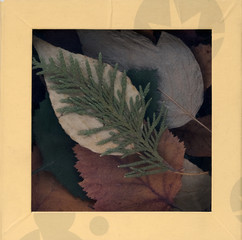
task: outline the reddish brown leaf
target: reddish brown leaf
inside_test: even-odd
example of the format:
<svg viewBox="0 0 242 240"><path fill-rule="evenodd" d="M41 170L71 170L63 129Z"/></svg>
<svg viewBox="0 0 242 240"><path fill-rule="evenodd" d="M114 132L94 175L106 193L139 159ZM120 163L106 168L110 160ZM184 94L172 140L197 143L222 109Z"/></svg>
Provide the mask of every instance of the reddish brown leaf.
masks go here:
<svg viewBox="0 0 242 240"><path fill-rule="evenodd" d="M196 47L193 47L192 50L194 54L196 59L198 62L200 66L203 78L204 84L204 88L205 90L209 87L211 86L211 45L206 45L200 44Z"/></svg>
<svg viewBox="0 0 242 240"><path fill-rule="evenodd" d="M32 176L32 211L91 211L92 203L87 201L82 201L81 199L73 197L60 183L58 183L54 176L50 172L42 171ZM33 170L34 170L41 166L41 158L39 150L35 147L32 154L33 163L32 166Z"/></svg>
<svg viewBox="0 0 242 240"><path fill-rule="evenodd" d="M179 128L173 129L172 130L172 131L175 135L179 137L180 140L184 141L186 152L189 155L199 157L210 157L211 155L211 133L208 131L203 127L196 122L196 121L192 120L185 125ZM197 119L205 125L210 129L211 129L211 115L210 115Z"/></svg>
<svg viewBox="0 0 242 240"><path fill-rule="evenodd" d="M76 156L79 160L76 165L76 167L84 179L80 184L88 194L88 196L97 201L94 206L95 210L102 211L151 211L168 210L172 207L173 200L181 187L181 175L169 172L146 176L141 178L124 178L124 175L127 171L127 169L116 168L121 162L119 156L109 156L101 157L97 154L92 152L89 150L78 145L76 145L74 149ZM183 167L184 155L184 145L167 130L162 136L159 146L160 153L168 163L178 170L179 170ZM129 162L138 156L133 156L122 160L122 162Z"/></svg>

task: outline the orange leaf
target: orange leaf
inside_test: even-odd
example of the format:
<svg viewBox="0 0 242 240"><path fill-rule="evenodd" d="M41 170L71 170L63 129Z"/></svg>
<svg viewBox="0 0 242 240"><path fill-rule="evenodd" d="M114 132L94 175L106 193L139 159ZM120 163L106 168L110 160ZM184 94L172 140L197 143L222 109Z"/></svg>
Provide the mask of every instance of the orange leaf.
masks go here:
<svg viewBox="0 0 242 240"><path fill-rule="evenodd" d="M88 201L82 201L81 199L73 197L55 178L50 172L42 171L32 176L32 211L89 211L93 209L91 207L92 203ZM41 166L41 158L39 150L35 147L32 154L33 164L32 163L33 170Z"/></svg>
<svg viewBox="0 0 242 240"><path fill-rule="evenodd" d="M132 156L122 160L117 156L108 156L102 157L79 145L75 145L74 150L79 161L75 166L81 174L84 179L84 182L79 183L87 193L89 197L97 201L94 206L95 210L100 211L153 211L170 210L173 204L173 200L181 187L181 175L170 172L166 172L158 174L146 176L141 178L124 178L124 173L128 170L116 167L122 163L128 163L138 156ZM162 136L159 146L159 151L161 155L175 169L180 170L183 166L185 146L167 130Z"/></svg>

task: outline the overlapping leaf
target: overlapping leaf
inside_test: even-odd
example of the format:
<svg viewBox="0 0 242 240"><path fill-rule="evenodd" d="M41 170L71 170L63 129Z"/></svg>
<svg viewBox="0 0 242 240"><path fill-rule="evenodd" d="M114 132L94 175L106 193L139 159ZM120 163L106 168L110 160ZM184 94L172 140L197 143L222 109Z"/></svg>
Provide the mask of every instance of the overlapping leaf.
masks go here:
<svg viewBox="0 0 242 240"><path fill-rule="evenodd" d="M32 176L32 211L91 211L92 202L87 201L83 201L79 198L75 197L67 191L67 189L62 186L50 172L42 171ZM32 164L33 171L37 169L41 166L41 161L42 161L40 153L38 148L34 147L32 157L33 161Z"/></svg>
<svg viewBox="0 0 242 240"><path fill-rule="evenodd" d="M181 180L182 176L180 174L169 172L146 176L141 178L124 178L123 176L126 170L118 168L116 167L122 163L132 162L137 156L129 157L121 160L118 156L108 156L102 157L79 145L76 145L74 149L76 156L79 160L76 165L76 167L84 179L80 184L87 193L89 197L97 201L94 206L95 210L102 211L154 211L169 210L173 205L173 200L181 187ZM159 144L159 152L164 159L174 168L177 170L181 170L183 166L184 154L185 149L183 144L167 130L163 134Z"/></svg>
<svg viewBox="0 0 242 240"><path fill-rule="evenodd" d="M204 88L205 90L209 87L211 86L211 64L211 45L206 45L200 44L196 47L192 47L192 50L196 59L198 62L201 69L202 75L203 76Z"/></svg>
<svg viewBox="0 0 242 240"><path fill-rule="evenodd" d="M95 58L99 52L102 52L103 61L110 64L119 63L120 70L137 69L156 69L159 77L158 86L165 94L160 94L159 104L165 104L168 110L167 117L167 124L168 128L173 128L182 126L191 120L191 116L195 116L201 105L203 100L203 82L200 68L191 51L183 42L176 37L163 31L160 36L156 45L151 41L145 37L132 31L111 31L77 30L82 46L83 53L88 56ZM176 100L180 107L174 104L170 99Z"/></svg>
<svg viewBox="0 0 242 240"><path fill-rule="evenodd" d="M196 121L192 120L185 125L179 128L171 130L175 135L179 137L180 140L184 141L184 142L186 149L186 153L189 155L199 157L210 157L211 155L211 133L204 128L199 124ZM211 129L211 115L210 115L200 118L197 119L206 126Z"/></svg>
<svg viewBox="0 0 242 240"><path fill-rule="evenodd" d="M43 159L43 164L41 167L46 170L53 173L57 180L71 192L73 196L80 197L84 199L86 198L86 194L78 184L82 180L79 176L75 168L73 167L77 159L73 156L72 147L76 144L70 138L64 131L61 127L56 117L51 105L48 95L47 95L45 100L40 103L40 109L36 110L35 114L33 118L33 133L35 141L39 148L41 152Z"/></svg>

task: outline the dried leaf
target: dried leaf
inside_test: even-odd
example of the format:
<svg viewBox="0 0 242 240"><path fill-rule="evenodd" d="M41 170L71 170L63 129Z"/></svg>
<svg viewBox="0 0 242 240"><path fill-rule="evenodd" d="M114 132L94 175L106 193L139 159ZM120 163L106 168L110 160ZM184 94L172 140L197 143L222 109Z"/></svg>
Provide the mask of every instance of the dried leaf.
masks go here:
<svg viewBox="0 0 242 240"><path fill-rule="evenodd" d="M94 206L95 210L102 211L155 211L170 210L173 204L173 200L181 187L181 180L182 176L179 174L168 172L148 176L140 178L124 178L123 176L127 169L116 168L120 163L129 162L137 156L132 156L121 161L118 156L109 156L101 157L97 154L76 144L74 149L76 156L79 160L76 165L76 167L84 179L80 184L87 193L89 197L97 201ZM184 145L167 130L162 136L159 146L159 151L161 155L171 165L176 169L180 171L183 166L184 154Z"/></svg>
<svg viewBox="0 0 242 240"><path fill-rule="evenodd" d="M76 159L73 153L72 149L76 143L70 139L70 138L65 132L60 125L52 107L50 101L48 94L46 94L46 99L40 103L40 109L36 110L33 119L32 129L36 145L39 147L43 160L43 164L40 168L52 173L56 178L72 195L76 197L80 197L83 199L87 198L86 193L82 190L78 184L82 180L79 176L74 166Z"/></svg>
<svg viewBox="0 0 242 240"><path fill-rule="evenodd" d="M204 83L204 90L211 86L211 49L211 45L206 45L200 44L196 47L192 47L192 50L195 56L195 57L199 64L201 69Z"/></svg>
<svg viewBox="0 0 242 240"><path fill-rule="evenodd" d="M133 31L110 31L78 30L78 33L84 54L91 57L96 57L98 52L102 52L103 60L110 64L119 63L120 70L138 69L136 70L147 69L157 69L159 77L158 87L170 97L178 102L187 111L185 112L162 94L161 93L159 103L164 102L168 109L167 124L169 128L181 127L192 119L187 113L188 111L194 118L203 101L203 89L204 91L202 76L200 68L194 56L190 50L181 40L174 36L163 31L156 45L152 43L149 39ZM156 107L159 109L159 105Z"/></svg>
<svg viewBox="0 0 242 240"><path fill-rule="evenodd" d="M79 198L76 198L67 191L54 177L54 176L47 172L43 171L32 176L32 211L91 211L92 202L88 201L83 201ZM34 170L41 166L41 161L42 161L39 150L35 147L33 150L32 156L33 162L32 166L33 170Z"/></svg>
<svg viewBox="0 0 242 240"><path fill-rule="evenodd" d="M53 108L55 111L56 116L57 116L62 127L71 138L75 141L81 145L90 149L95 152L102 153L106 151L107 149L116 147L117 145L111 142L101 145L96 145L99 141L110 137L110 131L102 131L92 135L88 136L79 135L80 130L85 130L100 127L103 125L95 118L84 115L80 115L76 113L72 113L63 115L55 110L67 106L67 104L61 102L61 99L65 99L69 96L65 94L60 94L55 91L51 89L50 84L48 80L48 76L45 76L45 79ZM34 46L37 51L39 56L49 63L49 58L56 59L60 50L61 50L67 63L70 59L70 55L77 60L82 70L84 76L87 77L86 64L86 60L89 62L93 75L94 80L98 81L97 78L97 74L95 74L95 67L97 60L90 58L80 54L75 54L54 46L42 40L35 37L34 40ZM126 99L129 104L130 96L134 101L138 94L139 94L137 90L132 84L129 78L127 78ZM121 79L123 75L120 71L117 71L117 76L114 87L115 91L115 95L117 96L117 91L121 89ZM104 79L109 82L109 71L113 69L108 63L104 71Z"/></svg>
<svg viewBox="0 0 242 240"><path fill-rule="evenodd" d="M147 102L151 99L150 103L146 111L145 118L149 117L149 119L153 120L153 113L157 111L157 107L159 99L160 98L159 93L157 90L159 77L157 73L157 70L144 69L142 70L130 69L127 71L127 75L131 80L132 83L138 90L140 85L144 90L148 83L149 85L150 83L150 89L148 93L145 98L146 103Z"/></svg>
<svg viewBox="0 0 242 240"><path fill-rule="evenodd" d="M181 189L175 198L174 205L177 207L173 210L175 210L179 209L183 211L210 211L211 207L211 177L207 174L202 174L200 173L205 173L195 165L185 159L184 164L184 170L185 172L201 174L202 175L184 175L182 178L182 185Z"/></svg>
<svg viewBox="0 0 242 240"><path fill-rule="evenodd" d="M134 31L146 37L151 40L151 41L155 43L156 41L156 39L154 35L154 30L138 30Z"/></svg>
<svg viewBox="0 0 242 240"><path fill-rule="evenodd" d="M172 132L182 141L184 141L186 152L189 155L199 157L210 157L211 155L211 133L209 132L199 124L195 121L193 120L188 123L180 128L172 129ZM210 115L197 119L205 125L210 129L211 129L211 115Z"/></svg>

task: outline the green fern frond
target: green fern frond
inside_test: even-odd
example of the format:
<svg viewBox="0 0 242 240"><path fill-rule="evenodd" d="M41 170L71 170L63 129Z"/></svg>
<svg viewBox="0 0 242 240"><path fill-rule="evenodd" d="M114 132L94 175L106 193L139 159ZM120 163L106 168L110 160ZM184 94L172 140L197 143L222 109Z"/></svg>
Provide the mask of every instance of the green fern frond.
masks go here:
<svg viewBox="0 0 242 240"><path fill-rule="evenodd" d="M157 150L158 145L161 135L165 131L166 109L162 107L158 116L154 113L152 123L148 117L145 124L144 121L146 111L150 103L151 99L145 102L145 98L149 91L149 84L143 89L139 86L139 95L134 100L131 96L127 103L126 93L127 87L126 73L124 72L121 79L121 89L115 93L114 86L117 79L117 73L118 65L116 64L114 69L110 70L108 74L109 79L104 79L104 73L106 65L102 61L102 56L100 52L95 69L98 81L94 80L92 70L88 61L86 61L86 70L87 76L85 78L77 60L70 56L68 65L64 58L62 51L60 51L57 60L50 58L47 64L42 58L40 62L33 59L33 68L42 70L37 74L45 74L48 78L51 84L51 89L55 90L57 93L68 94L68 98L62 100L62 102L68 103L68 106L58 109L58 112L63 114L76 113L80 115L86 115L94 117L102 123L102 127L84 130L78 133L82 135L89 136L108 129L110 136L96 143L101 145L112 142L118 145L114 148L108 149L100 155L102 156L114 153L120 153L123 158L136 153L141 158L138 161L127 164L120 165L121 168L129 168L131 171L125 174L125 177L139 177L165 171L173 168L167 164L159 154ZM159 130L156 129L159 124Z"/></svg>

